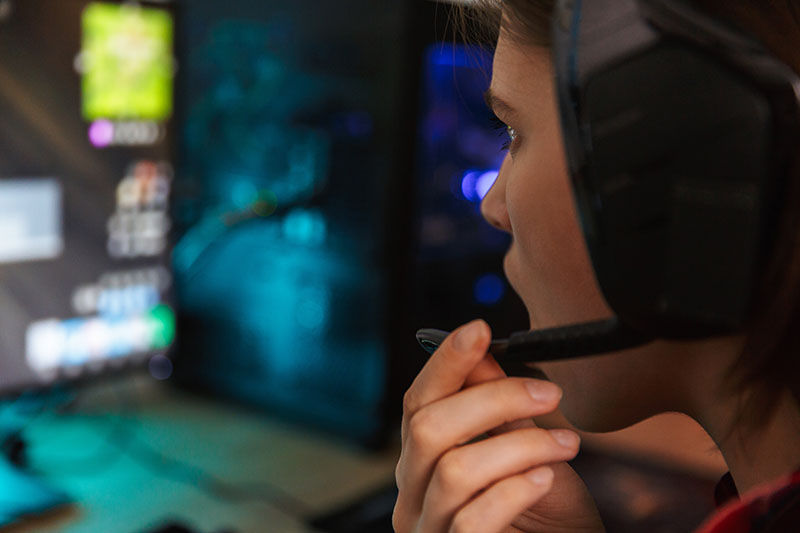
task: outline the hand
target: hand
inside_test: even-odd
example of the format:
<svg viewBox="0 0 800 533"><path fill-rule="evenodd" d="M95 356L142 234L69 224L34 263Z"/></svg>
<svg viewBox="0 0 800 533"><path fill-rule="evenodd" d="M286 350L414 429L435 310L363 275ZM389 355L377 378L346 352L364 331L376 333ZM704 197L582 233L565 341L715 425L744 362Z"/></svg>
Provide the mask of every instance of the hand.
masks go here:
<svg viewBox="0 0 800 533"><path fill-rule="evenodd" d="M491 334L484 321L474 321L454 331L430 358L405 395L402 425L402 450L396 471L399 493L393 515L393 526L398 533L479 532L484 533L514 531L580 532L605 531L592 498L582 481L566 462L578 453L579 436L570 430L547 430L536 427L530 418L556 410L562 391L549 381L521 378L508 378L487 350Z"/></svg>

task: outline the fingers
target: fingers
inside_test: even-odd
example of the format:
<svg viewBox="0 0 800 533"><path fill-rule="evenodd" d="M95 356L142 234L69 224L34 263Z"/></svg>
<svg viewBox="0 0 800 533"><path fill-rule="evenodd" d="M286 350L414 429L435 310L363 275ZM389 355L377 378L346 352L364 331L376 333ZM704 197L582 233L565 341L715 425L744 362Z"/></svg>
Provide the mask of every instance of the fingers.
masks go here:
<svg viewBox="0 0 800 533"><path fill-rule="evenodd" d="M505 373L491 354L487 354L473 369L469 375L465 378L465 386L472 386L481 383L507 377Z"/></svg>
<svg viewBox="0 0 800 533"><path fill-rule="evenodd" d="M543 466L522 474L507 478L493 485L471 502L456 513L448 531L452 533L467 533L471 532L492 533L505 531L514 518L541 499L552 488L553 472L548 466ZM428 530L422 526L421 530Z"/></svg>
<svg viewBox="0 0 800 533"><path fill-rule="evenodd" d="M577 454L579 446L579 436L568 430L549 431L537 428L528 428L450 450L437 463L425 497L420 523L428 525L431 531L443 530L459 508L478 494L484 488L538 466L570 460Z"/></svg>
<svg viewBox="0 0 800 533"><path fill-rule="evenodd" d="M490 341L491 335L488 325L483 320L475 320L453 331L430 358L411 385L405 406L412 412L440 398L451 394L461 389L465 382L466 378L476 365L485 355Z"/></svg>
<svg viewBox="0 0 800 533"><path fill-rule="evenodd" d="M551 382L525 378L510 378L483 383L466 389L425 407L416 412L409 421L409 432L407 442L409 446L419 445L424 449L433 451L436 455L455 445L464 443L502 424L520 419L541 415L556 409L562 394L561 388Z"/></svg>
<svg viewBox="0 0 800 533"><path fill-rule="evenodd" d="M402 436L405 437L409 417L427 404L459 391L464 385L466 378L476 365L485 355L490 342L491 333L487 324L481 320L475 320L457 329L449 335L428 361L405 394L403 409Z"/></svg>
<svg viewBox="0 0 800 533"><path fill-rule="evenodd" d="M439 510L427 513L429 520L438 524L431 531L445 530L449 521L467 501L477 502L491 491L533 466L571 458L574 451L554 444L551 434L535 428L493 443L499 450L487 455L488 448L477 446L482 443L458 446L498 426L510 426L513 421L525 420L525 426L533 426L530 418L556 410L562 391L555 385L545 381L523 378L508 378L492 356L487 353L492 332L484 321L476 320L457 329L449 335L419 373L404 397L402 429L402 449L396 472L399 493L393 516L395 531L430 530L419 522L429 492L439 504L430 508ZM444 487L453 486L460 464L481 464L477 478L462 485L458 491L450 493ZM451 456L444 472L436 463L447 453L462 449L465 455ZM436 471L438 488L429 485ZM514 443L515 439L526 440L525 444ZM477 493L487 487L491 488L475 497ZM483 455L495 458L486 460Z"/></svg>
<svg viewBox="0 0 800 533"><path fill-rule="evenodd" d="M500 379L507 377L505 372L496 361L492 354L487 354L466 378L465 387L473 386L478 384ZM488 435L494 435L528 427L537 427L532 418L524 418L501 425L489 431Z"/></svg>
<svg viewBox="0 0 800 533"><path fill-rule="evenodd" d="M561 396L561 390L554 383L524 378L509 378L479 384L442 399L419 410L410 418L396 475L399 488L403 497L407 495L421 506L436 463L445 452L499 425L522 418L530 418L556 409Z"/></svg>

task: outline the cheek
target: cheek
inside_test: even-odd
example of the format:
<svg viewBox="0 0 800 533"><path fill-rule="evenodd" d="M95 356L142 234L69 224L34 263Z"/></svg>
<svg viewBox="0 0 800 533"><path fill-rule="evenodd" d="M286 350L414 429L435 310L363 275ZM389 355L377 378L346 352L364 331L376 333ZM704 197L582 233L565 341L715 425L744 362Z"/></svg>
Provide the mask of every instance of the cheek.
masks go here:
<svg viewBox="0 0 800 533"><path fill-rule="evenodd" d="M515 162L515 174L509 179L507 205L515 241L506 263L509 276L532 316L536 318L534 327L541 328L607 317L610 312L597 286L581 231L578 223L566 170L557 157L537 159L531 156L528 161ZM541 153L559 155L561 151L556 147L544 147Z"/></svg>

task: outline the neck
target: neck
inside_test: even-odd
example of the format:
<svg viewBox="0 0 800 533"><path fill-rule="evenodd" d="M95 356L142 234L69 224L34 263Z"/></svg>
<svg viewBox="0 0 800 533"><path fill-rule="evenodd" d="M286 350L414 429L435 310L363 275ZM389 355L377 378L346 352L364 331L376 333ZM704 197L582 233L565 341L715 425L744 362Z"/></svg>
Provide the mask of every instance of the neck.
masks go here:
<svg viewBox="0 0 800 533"><path fill-rule="evenodd" d="M781 397L770 417L761 428L749 428L739 423L731 432L730 425L735 423L736 401L711 403L700 416L696 417L717 444L727 464L740 495L761 484L769 482L793 472L800 468L800 411L791 394L786 391Z"/></svg>
<svg viewBox="0 0 800 533"><path fill-rule="evenodd" d="M800 467L800 407L788 389L782 392L774 408L764 415L763 425L753 427L736 419L744 397L728 392L720 370L736 364L742 349L744 338L740 337L721 337L684 345L682 365L684 370L682 383L686 388L680 387L675 390L679 395L672 400L682 402L679 409L699 422L718 446L726 462L740 495L759 485L792 473ZM676 383L682 382L677 376Z"/></svg>

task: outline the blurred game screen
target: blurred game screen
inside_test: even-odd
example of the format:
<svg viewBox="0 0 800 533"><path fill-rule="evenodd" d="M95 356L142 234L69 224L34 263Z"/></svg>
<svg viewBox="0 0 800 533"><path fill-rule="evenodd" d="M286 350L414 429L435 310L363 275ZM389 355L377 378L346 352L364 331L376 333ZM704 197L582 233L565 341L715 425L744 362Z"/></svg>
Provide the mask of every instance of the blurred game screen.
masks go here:
<svg viewBox="0 0 800 533"><path fill-rule="evenodd" d="M0 2L0 190L0 394L103 374L165 355L175 336L171 275L169 264L171 219L169 209L173 173L171 120L174 82L173 31L174 11L171 4L92 2L84 0L7 0Z"/></svg>
<svg viewBox="0 0 800 533"><path fill-rule="evenodd" d="M82 48L80 56L82 75L82 105L84 118L88 120L103 118L136 118L162 120L168 118L172 110L172 63L173 21L171 15L164 10L127 4L112 4L95 2L88 5L82 13Z"/></svg>

